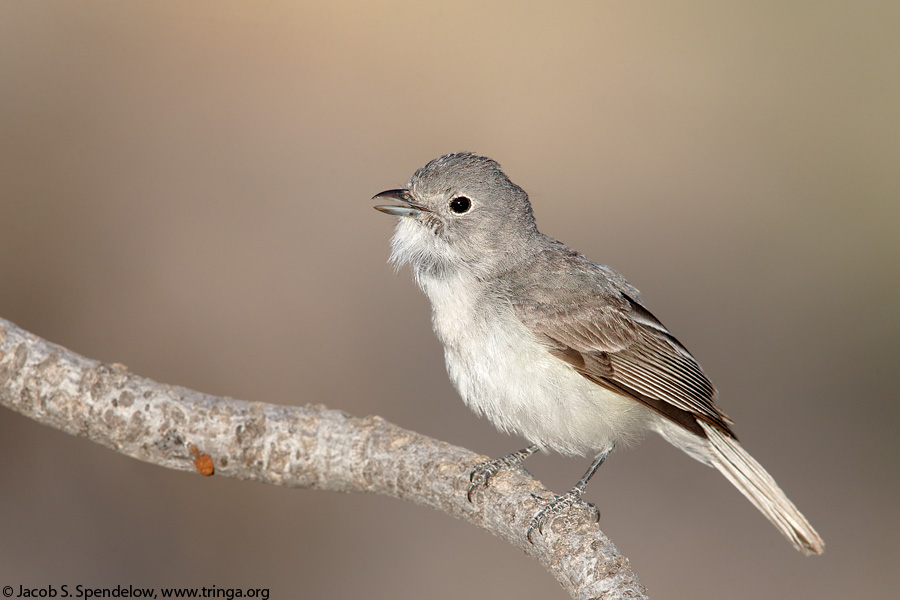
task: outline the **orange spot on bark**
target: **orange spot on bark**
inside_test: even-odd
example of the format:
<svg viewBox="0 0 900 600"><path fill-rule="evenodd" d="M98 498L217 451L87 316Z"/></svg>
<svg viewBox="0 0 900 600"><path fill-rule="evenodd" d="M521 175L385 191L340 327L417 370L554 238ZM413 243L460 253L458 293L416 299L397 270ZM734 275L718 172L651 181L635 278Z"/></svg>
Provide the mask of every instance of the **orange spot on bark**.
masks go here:
<svg viewBox="0 0 900 600"><path fill-rule="evenodd" d="M210 476L214 474L214 464L212 458L207 454L200 452L196 445L190 444L190 448L195 457L194 462L195 467L199 473L205 476Z"/></svg>

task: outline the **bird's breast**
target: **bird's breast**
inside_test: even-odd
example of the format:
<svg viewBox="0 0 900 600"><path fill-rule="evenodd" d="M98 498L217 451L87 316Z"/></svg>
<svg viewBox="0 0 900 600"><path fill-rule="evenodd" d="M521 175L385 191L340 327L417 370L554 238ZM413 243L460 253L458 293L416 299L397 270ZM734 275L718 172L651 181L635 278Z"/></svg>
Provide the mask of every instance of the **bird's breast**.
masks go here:
<svg viewBox="0 0 900 600"><path fill-rule="evenodd" d="M424 278L419 281L431 301L433 327L444 348L448 374L466 404L477 413L486 416L498 429L519 435L543 448L570 455L587 455L606 449L642 430L646 419L643 407L633 400L609 391L583 378L567 364L552 356L536 336L516 316L510 303L473 278L461 275L430 280Z"/></svg>

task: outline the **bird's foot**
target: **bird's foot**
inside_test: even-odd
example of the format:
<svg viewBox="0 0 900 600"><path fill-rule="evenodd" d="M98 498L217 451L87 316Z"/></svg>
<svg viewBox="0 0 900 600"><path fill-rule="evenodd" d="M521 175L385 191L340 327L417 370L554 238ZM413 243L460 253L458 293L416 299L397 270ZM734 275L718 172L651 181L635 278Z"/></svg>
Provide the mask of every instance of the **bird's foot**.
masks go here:
<svg viewBox="0 0 900 600"><path fill-rule="evenodd" d="M544 504L543 508L533 517L526 532L526 536L528 541L533 544L532 536L535 529L542 534L543 532L543 525L550 519L568 510L572 509L575 504L581 501L582 490L575 488L562 495L554 495L551 500L532 494L533 498L540 503ZM595 522L599 522L600 516L600 512L593 503L584 502L585 506L594 513Z"/></svg>
<svg viewBox="0 0 900 600"><path fill-rule="evenodd" d="M527 448L503 457L480 462L476 464L470 474L470 484L467 491L467 499L471 502L473 493L479 486L488 487L490 479L498 472L502 469L521 465L523 461L537 450L537 446L532 446Z"/></svg>

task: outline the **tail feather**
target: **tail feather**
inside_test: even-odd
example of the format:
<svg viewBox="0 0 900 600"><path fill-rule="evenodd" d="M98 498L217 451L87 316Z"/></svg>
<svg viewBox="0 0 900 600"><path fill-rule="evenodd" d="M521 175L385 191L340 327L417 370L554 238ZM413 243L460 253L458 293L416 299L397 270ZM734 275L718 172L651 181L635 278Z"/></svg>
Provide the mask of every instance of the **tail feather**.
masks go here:
<svg viewBox="0 0 900 600"><path fill-rule="evenodd" d="M798 550L807 555L820 554L824 553L824 542L806 519L786 496L773 479L758 462L749 455L735 439L721 432L715 427L700 421L709 441L712 464L760 510Z"/></svg>

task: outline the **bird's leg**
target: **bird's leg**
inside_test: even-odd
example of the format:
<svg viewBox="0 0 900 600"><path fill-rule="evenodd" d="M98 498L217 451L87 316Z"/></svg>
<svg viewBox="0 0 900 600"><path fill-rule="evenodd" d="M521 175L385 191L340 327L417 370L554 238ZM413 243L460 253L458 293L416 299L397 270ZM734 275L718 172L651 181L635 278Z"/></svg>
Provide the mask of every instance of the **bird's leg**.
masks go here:
<svg viewBox="0 0 900 600"><path fill-rule="evenodd" d="M504 468L521 465L524 460L539 450L538 445L531 445L529 447L500 458L485 461L477 463L470 474L470 485L467 491L467 498L471 503L473 491L479 486L487 487L491 477Z"/></svg>
<svg viewBox="0 0 900 600"><path fill-rule="evenodd" d="M529 543L533 543L532 536L535 527L541 534L543 525L548 519L571 507L580 500L588 482L595 472L608 456L612 449L608 449L597 455L587 472L571 490L562 495L556 495L551 501L535 496L536 500L542 501L546 504L531 521L526 533ZM595 518L599 522L600 511L592 504L588 503L595 513Z"/></svg>

